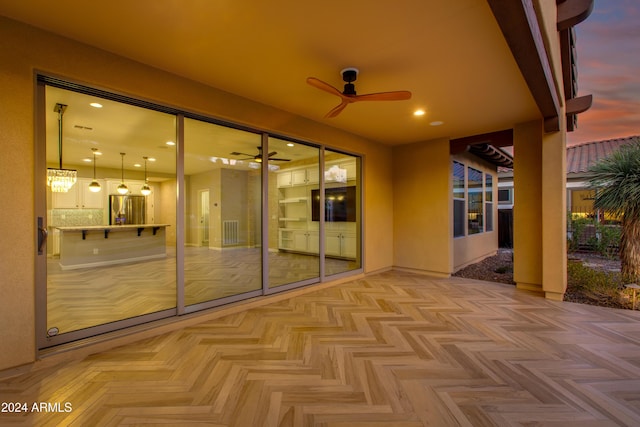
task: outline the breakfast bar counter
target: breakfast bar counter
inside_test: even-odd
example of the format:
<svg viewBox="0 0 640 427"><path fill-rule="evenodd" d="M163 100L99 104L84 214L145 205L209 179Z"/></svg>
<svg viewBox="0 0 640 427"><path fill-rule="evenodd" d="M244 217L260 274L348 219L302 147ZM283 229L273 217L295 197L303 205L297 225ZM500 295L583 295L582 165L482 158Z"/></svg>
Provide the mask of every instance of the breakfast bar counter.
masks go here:
<svg viewBox="0 0 640 427"><path fill-rule="evenodd" d="M166 257L166 228L170 224L131 224L129 225L90 226L67 226L55 227L60 233L60 267L64 270L111 265Z"/></svg>

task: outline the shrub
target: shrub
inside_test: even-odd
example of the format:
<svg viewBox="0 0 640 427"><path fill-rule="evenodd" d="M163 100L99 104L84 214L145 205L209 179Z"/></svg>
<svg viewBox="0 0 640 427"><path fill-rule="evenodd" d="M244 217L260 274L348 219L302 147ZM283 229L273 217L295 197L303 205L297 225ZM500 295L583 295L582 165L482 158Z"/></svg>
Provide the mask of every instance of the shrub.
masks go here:
<svg viewBox="0 0 640 427"><path fill-rule="evenodd" d="M570 260L567 265L567 277L568 287L567 291L574 294L578 293L591 302L599 305L622 306L629 306L623 284L620 272L608 272L599 270L595 270L586 266L580 261ZM611 300L611 304L606 302Z"/></svg>

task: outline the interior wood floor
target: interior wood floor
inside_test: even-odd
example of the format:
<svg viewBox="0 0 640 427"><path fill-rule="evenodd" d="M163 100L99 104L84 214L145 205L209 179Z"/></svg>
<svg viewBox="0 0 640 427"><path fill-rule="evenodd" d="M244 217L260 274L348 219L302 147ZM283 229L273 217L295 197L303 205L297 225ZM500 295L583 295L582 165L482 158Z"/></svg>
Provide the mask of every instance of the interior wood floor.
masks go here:
<svg viewBox="0 0 640 427"><path fill-rule="evenodd" d="M167 258L116 265L73 270L62 270L55 258L49 260L47 278L47 329L57 327L61 334L176 307L176 267L175 250L170 248ZM262 288L261 248L238 248L220 251L212 250L205 247L185 247L185 305L191 305L241 294ZM270 256L269 280L272 288L319 276L319 257L292 253L272 252ZM335 274L357 268L352 261L327 258L324 263L327 275Z"/></svg>
<svg viewBox="0 0 640 427"><path fill-rule="evenodd" d="M0 381L0 402L46 402L72 405L71 412L15 414L0 413L0 425L77 426L151 425L380 427L385 426L636 426L640 425L640 312L557 302L505 285L458 278L438 279L409 273L392 271L316 290L207 321L70 362L36 368L27 373Z"/></svg>

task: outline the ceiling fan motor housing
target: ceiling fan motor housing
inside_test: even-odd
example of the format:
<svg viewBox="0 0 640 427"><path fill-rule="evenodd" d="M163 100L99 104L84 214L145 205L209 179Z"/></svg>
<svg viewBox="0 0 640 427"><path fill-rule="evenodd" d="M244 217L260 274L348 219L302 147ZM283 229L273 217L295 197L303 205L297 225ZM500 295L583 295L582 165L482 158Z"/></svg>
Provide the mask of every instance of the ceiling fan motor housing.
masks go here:
<svg viewBox="0 0 640 427"><path fill-rule="evenodd" d="M358 68L346 68L341 71L342 77L345 82L343 94L348 95L356 95L355 87L353 83L357 78L358 72Z"/></svg>

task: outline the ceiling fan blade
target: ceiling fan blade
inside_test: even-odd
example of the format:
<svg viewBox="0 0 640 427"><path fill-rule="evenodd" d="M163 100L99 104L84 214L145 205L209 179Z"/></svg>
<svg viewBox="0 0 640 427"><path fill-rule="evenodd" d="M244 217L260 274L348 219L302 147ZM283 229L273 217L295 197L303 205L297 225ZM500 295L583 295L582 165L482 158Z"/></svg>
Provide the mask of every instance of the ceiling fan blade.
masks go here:
<svg viewBox="0 0 640 427"><path fill-rule="evenodd" d="M277 154L277 152L275 151L268 153L268 157L271 157Z"/></svg>
<svg viewBox="0 0 640 427"><path fill-rule="evenodd" d="M343 102L334 108L325 115L325 118L331 118L335 117L343 111L350 102L346 101L348 100L343 100Z"/></svg>
<svg viewBox="0 0 640 427"><path fill-rule="evenodd" d="M412 94L408 91L393 91L391 92L386 92L357 95L353 97L352 102L361 101L385 101L406 100L411 98Z"/></svg>
<svg viewBox="0 0 640 427"><path fill-rule="evenodd" d="M329 84L325 82L313 77L307 78L307 83L310 85L322 90L340 97L344 99L345 95L337 89Z"/></svg>
<svg viewBox="0 0 640 427"><path fill-rule="evenodd" d="M290 161L290 159L278 158L269 157L268 161Z"/></svg>
<svg viewBox="0 0 640 427"><path fill-rule="evenodd" d="M234 155L235 156L240 155L249 156L250 158L254 158L255 156L255 155L239 152L231 152L230 155Z"/></svg>

